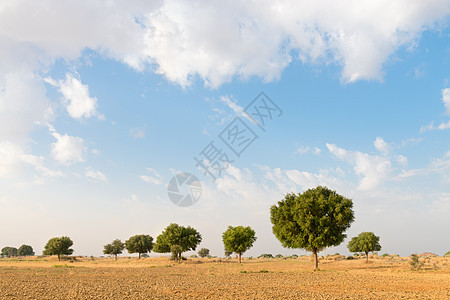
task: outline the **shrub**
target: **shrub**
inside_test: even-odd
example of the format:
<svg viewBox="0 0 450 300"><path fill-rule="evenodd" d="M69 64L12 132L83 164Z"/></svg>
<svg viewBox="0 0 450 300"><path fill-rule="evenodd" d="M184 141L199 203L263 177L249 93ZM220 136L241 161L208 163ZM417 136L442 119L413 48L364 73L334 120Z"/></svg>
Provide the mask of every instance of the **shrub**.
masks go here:
<svg viewBox="0 0 450 300"><path fill-rule="evenodd" d="M274 257L277 258L284 258L284 256L280 254L278 254Z"/></svg>
<svg viewBox="0 0 450 300"><path fill-rule="evenodd" d="M210 250L206 248L202 248L198 251L198 255L203 258L208 256L210 252Z"/></svg>
<svg viewBox="0 0 450 300"><path fill-rule="evenodd" d="M271 254L261 254L261 255L257 257L259 258L273 258L273 255Z"/></svg>
<svg viewBox="0 0 450 300"><path fill-rule="evenodd" d="M391 256L387 253L385 253L380 256L382 257L386 257Z"/></svg>
<svg viewBox="0 0 450 300"><path fill-rule="evenodd" d="M450 256L450 251L448 251L448 252L444 254L444 257Z"/></svg>
<svg viewBox="0 0 450 300"><path fill-rule="evenodd" d="M410 264L413 270L419 270L423 267L424 263L422 260L421 262L419 258L416 254L412 254L411 257Z"/></svg>
<svg viewBox="0 0 450 300"><path fill-rule="evenodd" d="M195 254L194 254L189 257L191 258L197 258L199 257Z"/></svg>
<svg viewBox="0 0 450 300"><path fill-rule="evenodd" d="M354 258L354 256L349 256L345 259L349 260L353 260Z"/></svg>

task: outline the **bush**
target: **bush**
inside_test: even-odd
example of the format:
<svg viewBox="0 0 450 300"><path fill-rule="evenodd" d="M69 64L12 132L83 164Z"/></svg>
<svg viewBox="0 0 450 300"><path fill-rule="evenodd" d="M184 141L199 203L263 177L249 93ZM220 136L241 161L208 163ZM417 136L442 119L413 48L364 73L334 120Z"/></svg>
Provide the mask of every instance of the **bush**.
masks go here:
<svg viewBox="0 0 450 300"><path fill-rule="evenodd" d="M391 256L387 253L385 253L380 256L382 257L386 257Z"/></svg>
<svg viewBox="0 0 450 300"><path fill-rule="evenodd" d="M419 258L416 254L412 254L410 264L413 270L418 270L422 269L424 263L422 260L421 262Z"/></svg>
<svg viewBox="0 0 450 300"><path fill-rule="evenodd" d="M273 255L271 254L261 254L261 255L257 257L259 258L273 258Z"/></svg>
<svg viewBox="0 0 450 300"><path fill-rule="evenodd" d="M198 255L203 258L208 256L210 252L210 250L206 248L202 248L198 251Z"/></svg>
<svg viewBox="0 0 450 300"><path fill-rule="evenodd" d="M349 260L353 260L354 258L354 256L349 256L345 259Z"/></svg>
<svg viewBox="0 0 450 300"><path fill-rule="evenodd" d="M450 251L448 251L448 252L444 254L444 257L450 256Z"/></svg>
<svg viewBox="0 0 450 300"><path fill-rule="evenodd" d="M199 257L195 254L194 254L189 257L191 258L197 258Z"/></svg>
<svg viewBox="0 0 450 300"><path fill-rule="evenodd" d="M290 256L286 256L286 259L297 259L298 257L298 255L294 254Z"/></svg>
<svg viewBox="0 0 450 300"><path fill-rule="evenodd" d="M334 256L336 256L340 255L340 253L335 253Z"/></svg>
<svg viewBox="0 0 450 300"><path fill-rule="evenodd" d="M278 254L273 258L284 258L284 256L280 254Z"/></svg>

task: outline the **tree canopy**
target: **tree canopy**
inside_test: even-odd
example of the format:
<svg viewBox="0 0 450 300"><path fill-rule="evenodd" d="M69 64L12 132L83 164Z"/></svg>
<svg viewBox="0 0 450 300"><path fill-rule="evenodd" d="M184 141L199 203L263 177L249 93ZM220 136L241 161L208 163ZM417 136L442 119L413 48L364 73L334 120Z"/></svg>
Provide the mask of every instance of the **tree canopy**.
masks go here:
<svg viewBox="0 0 450 300"><path fill-rule="evenodd" d="M227 230L222 234L223 243L226 251L238 253L239 257L239 263L241 263L241 255L246 251L252 247L257 238L256 239L255 231L248 226L247 227L239 226L234 227L230 225Z"/></svg>
<svg viewBox="0 0 450 300"><path fill-rule="evenodd" d="M125 247L129 253L138 253L139 255L139 260L141 256L141 254L150 252L153 248L153 239L150 235L146 235L142 234L140 235L136 235L129 238L125 243Z"/></svg>
<svg viewBox="0 0 450 300"><path fill-rule="evenodd" d="M379 251L381 250L381 246L379 243L380 237L375 235L373 232L361 232L357 237L353 237L349 242L347 246L350 252L364 252L366 255L366 262L368 262L368 253L371 252Z"/></svg>
<svg viewBox="0 0 450 300"><path fill-rule="evenodd" d="M70 238L66 236L61 236L63 237L58 237L52 238L48 241L44 248L43 254L46 255L56 255L58 256L58 260L61 260L61 256L64 255L71 255L74 251L75 250L69 248L73 245L73 241Z"/></svg>
<svg viewBox="0 0 450 300"><path fill-rule="evenodd" d="M112 242L113 243L107 244L104 247L103 253L109 255L113 255L115 256L115 260L117 260L117 255L122 253L125 247L125 244L120 241L122 240L116 239Z"/></svg>
<svg viewBox="0 0 450 300"><path fill-rule="evenodd" d="M317 271L318 265L317 253L327 247L340 245L346 237L344 233L350 226L354 219L353 204L352 200L348 199L325 187L319 186L315 188L306 190L303 194L297 194L291 193L286 195L284 199L278 202L278 205L273 205L270 210L273 233L281 243L283 247L292 248L300 248L313 252L315 268Z"/></svg>
<svg viewBox="0 0 450 300"><path fill-rule="evenodd" d="M177 245L181 247L181 252L178 252L178 258L181 259L181 254L186 251L195 250L197 246L202 240L201 234L195 229L189 226L187 227L181 226L175 223L170 223L160 235L158 235L154 249L155 252L162 253L166 253L173 252L171 247Z"/></svg>
<svg viewBox="0 0 450 300"><path fill-rule="evenodd" d="M210 250L206 248L202 248L198 251L198 255L201 257L207 257L209 255L210 251Z"/></svg>
<svg viewBox="0 0 450 300"><path fill-rule="evenodd" d="M21 256L33 256L35 254L32 247L30 245L26 245L24 244L20 246L17 252L18 255Z"/></svg>
<svg viewBox="0 0 450 300"><path fill-rule="evenodd" d="M7 247L9 246L2 248L0 255L3 257L12 257L17 256L18 252L18 249L14 247Z"/></svg>

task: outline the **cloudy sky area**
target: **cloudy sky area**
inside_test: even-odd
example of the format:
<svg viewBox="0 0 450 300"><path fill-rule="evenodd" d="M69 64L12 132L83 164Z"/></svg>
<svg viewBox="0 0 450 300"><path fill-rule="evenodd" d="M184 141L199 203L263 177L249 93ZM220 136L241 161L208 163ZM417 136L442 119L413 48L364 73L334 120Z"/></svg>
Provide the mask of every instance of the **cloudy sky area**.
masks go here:
<svg viewBox="0 0 450 300"><path fill-rule="evenodd" d="M450 1L257 1L34 1L6 0L0 7L0 247L30 244L40 254L48 238L64 235L72 237L76 255L102 255L103 245L117 238L124 240L135 234L146 233L155 237L171 222L194 226L204 235L201 247L210 248L213 255L224 255L221 234L228 225L251 225L259 238L247 255L306 253L300 250L284 249L272 234L268 209L289 192L300 192L318 185L325 185L354 200L356 220L348 232L349 238L363 231L372 231L381 237L382 252L405 255L427 251L443 254L450 249L450 244L440 236L450 229ZM167 184L175 173L192 172L202 181L203 191L199 202L188 208L176 207L167 196ZM234 162L215 182L197 167L194 159L212 141ZM218 135L238 116L258 137L239 157L229 150ZM265 132L244 116L243 110L263 90L284 113L267 122ZM346 242L323 252L347 254Z"/></svg>

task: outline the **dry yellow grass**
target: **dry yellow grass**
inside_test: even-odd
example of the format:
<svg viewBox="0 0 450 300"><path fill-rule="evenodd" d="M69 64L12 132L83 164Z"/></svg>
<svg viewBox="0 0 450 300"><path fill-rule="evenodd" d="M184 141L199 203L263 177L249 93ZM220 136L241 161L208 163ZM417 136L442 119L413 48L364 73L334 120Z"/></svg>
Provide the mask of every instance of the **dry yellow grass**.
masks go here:
<svg viewBox="0 0 450 300"><path fill-rule="evenodd" d="M312 264L308 256L293 260L273 259L263 259L245 260L243 264L238 264L235 260L199 259L190 259L178 265L165 258L128 259L122 258L116 262L112 259L82 259L73 263L66 261L58 262L55 258L16 260L0 259L0 299L6 299L210 299L372 299L450 299L450 258L434 258L428 259L422 271L411 271L407 258L375 258L368 264L364 263L364 259L352 260L344 260L340 257L326 257L321 259L320 264L321 271L312 272Z"/></svg>

